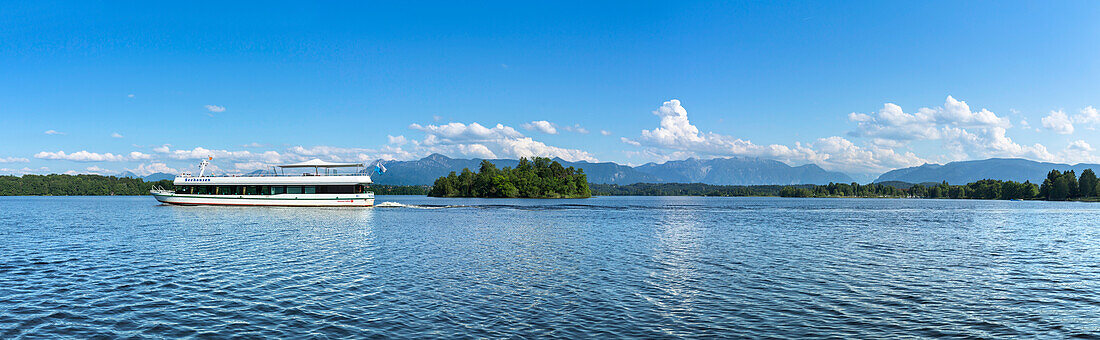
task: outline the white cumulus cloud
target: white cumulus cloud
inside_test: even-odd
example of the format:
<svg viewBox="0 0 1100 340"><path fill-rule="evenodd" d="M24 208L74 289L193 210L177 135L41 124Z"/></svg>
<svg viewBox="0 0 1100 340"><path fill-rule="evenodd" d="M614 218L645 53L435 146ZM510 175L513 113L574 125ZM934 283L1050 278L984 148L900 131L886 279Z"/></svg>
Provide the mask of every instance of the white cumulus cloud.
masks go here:
<svg viewBox="0 0 1100 340"><path fill-rule="evenodd" d="M585 128L578 124L574 124L573 126L568 126L564 127L564 130L572 132L580 133L581 134L585 134L589 133L589 130Z"/></svg>
<svg viewBox="0 0 1100 340"><path fill-rule="evenodd" d="M1086 125L1088 129L1093 130L1095 129L1096 125L1100 124L1100 113L1097 109L1092 106L1088 106L1088 107L1081 109L1078 114L1073 116L1073 122L1079 124Z"/></svg>
<svg viewBox="0 0 1100 340"><path fill-rule="evenodd" d="M14 157L0 157L0 163L19 163L28 162L30 161L26 158Z"/></svg>
<svg viewBox="0 0 1100 340"><path fill-rule="evenodd" d="M160 173L177 174L181 172L174 168L169 167L164 163L156 162L152 162L154 163L139 164L137 168L133 169L126 169L129 171L141 176L145 176L150 175L156 173Z"/></svg>
<svg viewBox="0 0 1100 340"><path fill-rule="evenodd" d="M63 135L67 133L57 131L52 129L44 132L44 134L49 135Z"/></svg>
<svg viewBox="0 0 1100 340"><path fill-rule="evenodd" d="M1041 119L1042 126L1058 134L1072 134L1075 129L1071 120L1061 109L1056 111L1053 111L1047 116Z"/></svg>
<svg viewBox="0 0 1100 340"><path fill-rule="evenodd" d="M408 141L406 137L402 135L397 136L387 135L388 143L391 144L400 146L408 143Z"/></svg>
<svg viewBox="0 0 1100 340"><path fill-rule="evenodd" d="M646 148L644 154L657 159L668 159L660 155L704 157L748 156L769 158L791 163L814 163L826 169L858 173L866 173L883 171L899 167L923 164L925 161L911 152L901 153L882 147L861 147L842 137L836 136L821 138L812 143L804 144L796 142L793 147L779 144L758 145L746 140L712 132L703 132L688 119L687 111L679 100L673 99L662 104L653 114L660 117L659 127L651 130L642 130L638 139L621 138L624 143Z"/></svg>
<svg viewBox="0 0 1100 340"><path fill-rule="evenodd" d="M222 106L212 105L205 105L204 107L210 112L216 113L220 113L226 111L226 108Z"/></svg>
<svg viewBox="0 0 1100 340"><path fill-rule="evenodd" d="M513 128L499 124L491 128L475 123L466 124L456 122L440 125L427 125L411 124L409 128L424 132L426 136L418 145L419 150L426 152L436 152L467 157L490 158L548 157L557 157L571 161L596 161L595 157L586 151L552 146L525 136Z"/></svg>
<svg viewBox="0 0 1100 340"><path fill-rule="evenodd" d="M534 121L527 123L522 124L521 127L528 130L536 130L548 134L557 134L557 130L554 124L544 120Z"/></svg>
<svg viewBox="0 0 1100 340"><path fill-rule="evenodd" d="M65 153L64 151L50 152L43 151L34 155L35 158L53 160L65 160L81 162L108 161L125 161L129 159L126 156L109 153L97 153L85 151L80 151L72 153Z"/></svg>
<svg viewBox="0 0 1100 340"><path fill-rule="evenodd" d="M1012 127L1008 118L999 116L985 109L974 111L964 102L948 96L943 106L935 108L921 108L912 113L905 113L901 107L892 103L886 103L882 109L872 114L852 113L848 115L848 120L857 124L856 130L849 132L850 136L872 138L873 144L892 148L907 147L911 142L932 140L941 142L944 148L951 152L945 159L950 160L961 160L992 157L1021 157L1038 160L1051 160L1055 158L1042 144L1022 145L1016 143L1006 135L1006 129ZM1069 133L1074 129L1069 120L1063 113L1055 112L1052 117L1041 119L1045 127ZM1030 125L1023 119L1020 124L1027 129Z"/></svg>
<svg viewBox="0 0 1100 340"><path fill-rule="evenodd" d="M1007 157L1021 157L1036 160L1050 161L1055 159L1045 146L1037 143L1029 146L1017 144L1010 138L1006 136L1006 129L998 127L977 130L972 132L962 128L953 127L942 129L943 139L945 148L953 152L952 158L956 160L963 160L972 158Z"/></svg>
<svg viewBox="0 0 1100 340"><path fill-rule="evenodd" d="M204 159L208 157L214 157L215 159L238 160L260 160L272 162L278 162L282 160L282 155L275 151L252 152L245 150L233 151L235 150L213 149L209 149L201 147L196 147L189 150L172 150L166 145L154 149L155 152L166 154L170 158L181 160L193 160Z"/></svg>
<svg viewBox="0 0 1100 340"><path fill-rule="evenodd" d="M1082 163L1096 163L1100 162L1100 157L1096 157L1093 153L1095 150L1091 145L1083 140L1077 140L1069 143L1063 151L1059 153L1060 160L1071 164Z"/></svg>
<svg viewBox="0 0 1100 340"><path fill-rule="evenodd" d="M110 136L113 138L123 138L124 136L117 132L113 132Z"/></svg>
<svg viewBox="0 0 1100 340"><path fill-rule="evenodd" d="M991 128L995 127L1006 128L1012 127L1010 121L1007 117L1000 117L985 109L976 112L971 110L967 103L948 96L943 106L935 108L921 108L912 113L907 113L898 105L891 103L886 103L881 110L873 114L849 113L848 120L857 123L857 130L848 133L853 136L877 138L901 141L938 139L942 137L940 133L943 127L982 128Z"/></svg>

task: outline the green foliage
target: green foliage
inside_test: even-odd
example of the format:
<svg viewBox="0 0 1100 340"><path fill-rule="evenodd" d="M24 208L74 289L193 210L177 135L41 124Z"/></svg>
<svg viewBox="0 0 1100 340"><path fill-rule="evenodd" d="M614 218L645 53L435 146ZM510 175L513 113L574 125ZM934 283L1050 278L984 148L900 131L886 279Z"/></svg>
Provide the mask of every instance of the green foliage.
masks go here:
<svg viewBox="0 0 1100 340"><path fill-rule="evenodd" d="M1063 174L1063 178L1066 180L1067 186L1068 191L1067 198L1076 198L1080 197L1080 193L1078 181L1074 171L1071 170Z"/></svg>
<svg viewBox="0 0 1100 340"><path fill-rule="evenodd" d="M1100 185L1094 172L1090 169L1086 169L1082 173L1080 181L1077 178L1073 170L1061 173L1056 170L1052 170L1044 181L1039 191L1039 197L1049 200L1056 201L1086 198L1092 198L1100 196Z"/></svg>
<svg viewBox="0 0 1100 340"><path fill-rule="evenodd" d="M53 174L47 175L0 176L0 196L18 196L22 195L49 196L76 196L99 195L147 195L154 184L167 189L174 189L171 180L164 180L153 182L147 182L138 178L120 178L112 176L90 175L72 175Z"/></svg>
<svg viewBox="0 0 1100 340"><path fill-rule="evenodd" d="M779 195L783 197L904 197L907 195L905 190L889 185L878 183L867 184L863 185L854 182L852 183L830 183L826 185L814 185L807 188L798 188L790 186L785 187L780 191Z"/></svg>
<svg viewBox="0 0 1100 340"><path fill-rule="evenodd" d="M1040 188L1028 181L1021 183L1013 181L1005 181L986 179L964 185L950 185L945 182L932 186L915 185L909 189L909 196L920 198L979 199L1000 199L1004 200L1021 199L1032 199L1040 197Z"/></svg>
<svg viewBox="0 0 1100 340"><path fill-rule="evenodd" d="M1056 170L1051 171L1041 187L1028 181L1021 182L986 179L963 185L950 185L946 182L918 184L898 183L875 183L862 185L857 183L831 183L827 185L803 185L781 186L772 185L734 186L711 185L695 183L691 184L670 183L662 184L651 184L641 183L624 186L600 184L592 184L594 195L685 196L771 196L794 197L900 197L923 198L964 199L998 199L1003 200L1026 199L1047 199L1051 200L1088 199L1100 196L1100 181L1091 169L1087 169L1082 172L1080 181L1075 177L1073 171L1062 173ZM1071 185L1079 189L1070 191Z"/></svg>
<svg viewBox="0 0 1100 340"><path fill-rule="evenodd" d="M813 197L813 193L810 189L804 188L797 188L790 186L784 186L780 191L780 197Z"/></svg>
<svg viewBox="0 0 1100 340"><path fill-rule="evenodd" d="M537 157L532 161L522 157L514 170L508 167L499 170L490 161L482 161L479 171L475 173L466 168L459 174L451 172L448 176L437 178L427 195L435 197L485 197L508 198L586 198L591 196L591 190L587 182L587 178L582 169L566 168L559 163L546 158Z"/></svg>
<svg viewBox="0 0 1100 340"><path fill-rule="evenodd" d="M1061 176L1054 180L1047 200L1057 201L1064 200L1068 198L1070 194L1069 187L1069 182L1065 176Z"/></svg>
<svg viewBox="0 0 1100 340"><path fill-rule="evenodd" d="M1098 196L1097 187L1100 182L1095 174L1092 169L1085 169L1080 176L1078 181L1079 185L1079 193L1080 197L1093 197Z"/></svg>

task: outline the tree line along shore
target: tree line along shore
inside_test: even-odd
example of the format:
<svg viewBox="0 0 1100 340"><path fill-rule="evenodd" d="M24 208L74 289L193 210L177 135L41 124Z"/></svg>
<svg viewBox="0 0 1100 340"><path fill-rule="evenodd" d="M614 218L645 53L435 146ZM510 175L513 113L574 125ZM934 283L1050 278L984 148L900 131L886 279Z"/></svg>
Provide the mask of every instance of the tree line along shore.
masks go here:
<svg viewBox="0 0 1100 340"><path fill-rule="evenodd" d="M950 185L945 182L937 184L916 184L904 190L878 184L860 186L854 183L850 185L834 184L803 187L787 186L780 190L779 196L790 197L897 197L943 199L988 199L1011 200L1047 200L1054 201L1077 200L1100 200L1100 181L1092 169L1084 169L1079 179L1073 170L1062 173L1057 170L1051 170L1042 184L1037 185L1029 181L1021 182L986 179L962 185Z"/></svg>
<svg viewBox="0 0 1100 340"><path fill-rule="evenodd" d="M1063 172L1051 170L1041 184L986 179L962 185L951 185L945 182L916 184L900 183L832 183L825 185L716 185L697 183L640 183L625 185L587 183L583 170L563 167L558 163L546 158L536 158L532 160L522 159L515 169L507 167L498 170L491 162L483 162L477 173L465 168L461 173L453 172L436 180L435 185L371 185L371 190L380 195L426 195L436 197L564 198L583 198L593 196L715 196L738 197L751 196L818 197L911 198L947 199L1049 200L1054 201L1074 200L1087 201L1100 201L1100 181L1092 169L1083 170L1079 177L1072 171ZM172 189L171 179L149 182L137 178L91 175L53 175L0 176L0 196L78 196L101 195L146 195L152 185Z"/></svg>

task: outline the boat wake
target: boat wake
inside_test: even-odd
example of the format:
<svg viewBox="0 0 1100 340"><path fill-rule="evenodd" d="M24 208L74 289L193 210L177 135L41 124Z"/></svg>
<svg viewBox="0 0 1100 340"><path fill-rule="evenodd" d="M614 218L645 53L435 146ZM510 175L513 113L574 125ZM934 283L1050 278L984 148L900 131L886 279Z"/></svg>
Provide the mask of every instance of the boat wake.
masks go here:
<svg viewBox="0 0 1100 340"><path fill-rule="evenodd" d="M420 205L406 204L395 202L382 202L375 205L376 208L403 208L426 209L438 209L447 208L468 207L463 205Z"/></svg>
<svg viewBox="0 0 1100 340"><path fill-rule="evenodd" d="M425 205L407 204L387 201L375 204L374 208L403 208L426 209L462 208L485 209L507 209L531 211L558 210L584 209L587 210L623 210L640 209L647 210L652 208L650 207L629 205L623 206L611 206L580 204L563 204L541 205L521 205L499 204L448 205ZM681 209L685 207L681 205L666 205L663 209Z"/></svg>

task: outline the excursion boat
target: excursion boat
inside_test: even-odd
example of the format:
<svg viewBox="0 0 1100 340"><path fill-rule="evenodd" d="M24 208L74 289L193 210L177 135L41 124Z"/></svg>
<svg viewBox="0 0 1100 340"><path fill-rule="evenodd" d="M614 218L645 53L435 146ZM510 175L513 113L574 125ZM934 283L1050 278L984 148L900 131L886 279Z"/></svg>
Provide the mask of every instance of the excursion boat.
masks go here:
<svg viewBox="0 0 1100 340"><path fill-rule="evenodd" d="M333 163L315 159L305 162L277 166L273 174L205 176L206 168L210 163L206 160L201 161L199 176L192 176L188 172L175 177L173 183L176 187L175 191L154 187L150 192L159 202L176 205L274 206L331 207L368 207L374 205L374 194L368 190L373 172L363 174L359 171L364 165L360 163ZM285 170L294 168L312 168L313 172L287 175ZM338 168L356 168L354 173L340 174ZM377 164L375 171L379 173L386 171L382 164Z"/></svg>

